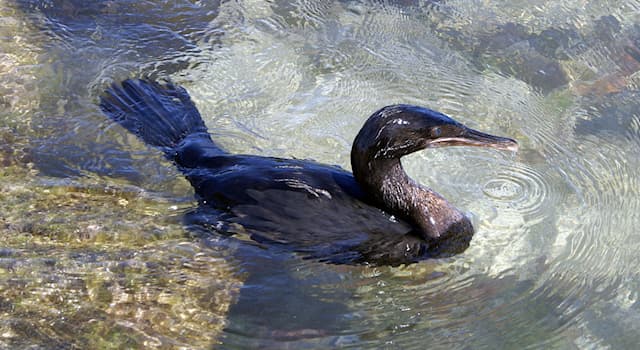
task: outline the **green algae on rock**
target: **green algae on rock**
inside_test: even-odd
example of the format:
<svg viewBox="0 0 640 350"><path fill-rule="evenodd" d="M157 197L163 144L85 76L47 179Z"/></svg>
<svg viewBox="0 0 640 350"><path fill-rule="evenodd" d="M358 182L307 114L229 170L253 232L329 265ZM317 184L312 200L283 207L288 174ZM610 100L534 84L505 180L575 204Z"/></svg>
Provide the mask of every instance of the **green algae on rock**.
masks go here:
<svg viewBox="0 0 640 350"><path fill-rule="evenodd" d="M3 334L0 345L9 347L50 346L81 348L162 348L186 346L208 347L215 343L225 323L225 316L241 283L230 264L230 250L203 245L189 237L180 223L179 214L166 216L170 202L141 194L135 188L113 187L109 190L98 190L96 184L77 182L64 186L45 186L30 178L27 171L15 168L4 168L0 173L0 236L5 243L0 251L0 328Z"/></svg>

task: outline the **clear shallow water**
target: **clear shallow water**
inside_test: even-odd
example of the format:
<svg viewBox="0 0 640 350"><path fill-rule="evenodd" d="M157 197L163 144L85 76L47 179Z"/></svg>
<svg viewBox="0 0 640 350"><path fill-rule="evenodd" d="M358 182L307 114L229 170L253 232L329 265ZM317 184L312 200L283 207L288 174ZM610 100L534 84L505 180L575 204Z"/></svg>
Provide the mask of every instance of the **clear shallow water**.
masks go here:
<svg viewBox="0 0 640 350"><path fill-rule="evenodd" d="M415 2L411 1L369 2L343 1L275 2L249 1L214 3L120 1L88 6L76 1L48 2L0 2L3 65L0 71L3 93L0 115L0 159L3 163L1 233L6 244L0 252L0 344L9 347L122 347L323 348L339 346L361 348L634 348L640 339L638 258L640 119L637 113L639 53L638 3L624 2L612 9L604 2L478 3L465 1ZM396 268L331 266L233 240L195 240L180 223L181 214L194 206L190 187L162 157L105 120L96 107L97 96L111 82L139 75L169 76L188 89L218 142L232 152L316 159L348 168L349 143L366 117L381 105L404 102L436 108L477 129L518 138L522 149L515 155L489 150L459 148L420 152L403 160L413 178L435 189L471 215L478 231L469 249L459 256Z"/></svg>

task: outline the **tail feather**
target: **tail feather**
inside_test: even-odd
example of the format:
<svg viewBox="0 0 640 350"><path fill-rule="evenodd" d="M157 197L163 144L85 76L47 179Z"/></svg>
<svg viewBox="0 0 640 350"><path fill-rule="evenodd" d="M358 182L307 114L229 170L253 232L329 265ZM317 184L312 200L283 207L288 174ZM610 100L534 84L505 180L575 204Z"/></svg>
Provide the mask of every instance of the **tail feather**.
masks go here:
<svg viewBox="0 0 640 350"><path fill-rule="evenodd" d="M163 150L168 158L172 159L175 154L174 149L188 136L196 134L211 140L206 127L197 109L185 89L169 82L161 84L157 82L138 79L127 79L119 86L115 84L107 90L100 100L100 107L107 116L141 139L146 143Z"/></svg>

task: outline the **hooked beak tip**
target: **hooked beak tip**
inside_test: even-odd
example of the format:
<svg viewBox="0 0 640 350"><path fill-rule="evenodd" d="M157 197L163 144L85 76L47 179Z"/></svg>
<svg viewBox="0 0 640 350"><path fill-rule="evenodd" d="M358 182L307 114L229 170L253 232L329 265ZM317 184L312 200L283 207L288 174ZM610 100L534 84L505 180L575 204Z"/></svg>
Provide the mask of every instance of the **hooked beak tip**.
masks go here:
<svg viewBox="0 0 640 350"><path fill-rule="evenodd" d="M511 144L510 142L507 146L506 144L505 150L511 151L514 152L518 152L519 148L519 144L515 140L511 139Z"/></svg>

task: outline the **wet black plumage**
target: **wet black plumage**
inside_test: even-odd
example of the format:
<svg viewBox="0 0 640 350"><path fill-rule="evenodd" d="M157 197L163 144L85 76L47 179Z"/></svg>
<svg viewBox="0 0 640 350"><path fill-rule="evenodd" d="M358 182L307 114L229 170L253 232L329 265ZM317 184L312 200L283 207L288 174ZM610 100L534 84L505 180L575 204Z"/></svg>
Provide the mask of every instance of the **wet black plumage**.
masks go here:
<svg viewBox="0 0 640 350"><path fill-rule="evenodd" d="M426 258L448 256L462 252L467 248L474 232L470 220L435 192L417 184L406 175L400 163L400 157L424 148L459 144L514 149L518 146L513 140L489 135L472 130L442 114L425 108L407 105L394 105L380 109L369 118L354 141L352 152L353 175L344 169L307 160L287 159L249 155L229 154L213 142L198 111L185 90L173 84L142 80L126 80L120 85L114 85L101 97L100 106L105 114L150 145L161 149L169 160L173 161L194 187L200 206L192 218L212 230L223 234L248 233L257 243L282 245L307 257L334 263L398 264L415 262Z"/></svg>

